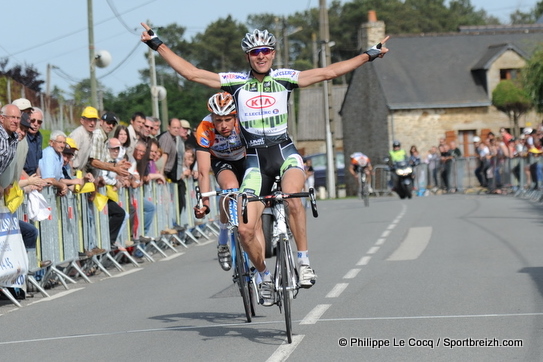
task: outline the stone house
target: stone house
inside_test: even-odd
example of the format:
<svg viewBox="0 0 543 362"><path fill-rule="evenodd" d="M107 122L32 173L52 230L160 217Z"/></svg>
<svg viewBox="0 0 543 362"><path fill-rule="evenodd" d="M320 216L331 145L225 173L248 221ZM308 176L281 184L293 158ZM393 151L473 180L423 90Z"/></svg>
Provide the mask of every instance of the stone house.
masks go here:
<svg viewBox="0 0 543 362"><path fill-rule="evenodd" d="M492 92L501 79L514 79L536 47L543 45L543 24L515 26L462 27L458 33L435 34L393 35L386 45L391 51L382 59L378 59L355 70L345 94L336 124L341 123L343 138L335 144L342 146L346 156L358 150L368 154L374 164L380 163L387 154L393 140L399 140L407 152L412 144L417 146L423 159L431 146L437 145L439 138L445 137L450 141L455 140L465 155L473 155L472 139L475 135L484 136L491 131L497 134L500 127L512 128L508 116L494 108L491 103ZM370 21L361 26L359 34L360 48L367 48L385 38L385 24L370 13ZM299 133L309 121L305 117L304 93L315 91L303 89L300 94ZM520 127L535 127L541 122L534 112L524 115L520 120ZM299 137L299 142L306 147L304 137Z"/></svg>

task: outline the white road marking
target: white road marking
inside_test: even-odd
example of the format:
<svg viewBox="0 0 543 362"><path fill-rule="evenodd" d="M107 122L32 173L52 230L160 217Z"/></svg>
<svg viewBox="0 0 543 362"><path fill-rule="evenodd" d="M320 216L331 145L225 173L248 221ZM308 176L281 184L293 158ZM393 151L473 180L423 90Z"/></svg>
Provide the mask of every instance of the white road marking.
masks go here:
<svg viewBox="0 0 543 362"><path fill-rule="evenodd" d="M343 291L347 288L348 284L349 283L339 283L334 286L334 288L324 297L329 298L335 298L340 296Z"/></svg>
<svg viewBox="0 0 543 362"><path fill-rule="evenodd" d="M378 246L373 246L375 247L371 247L367 252L367 254L374 254L378 251L380 247Z"/></svg>
<svg viewBox="0 0 543 362"><path fill-rule="evenodd" d="M356 277L357 275L361 270L362 269L355 268L357 269L352 269L342 278L345 279L352 279Z"/></svg>
<svg viewBox="0 0 543 362"><path fill-rule="evenodd" d="M381 236L382 238L386 238L390 233L390 232L389 230L385 230L382 234Z"/></svg>
<svg viewBox="0 0 543 362"><path fill-rule="evenodd" d="M390 261L394 261L415 260L420 256L427 246L430 240L432 232L432 227L418 227L414 228L410 228L408 234L405 239L395 251L387 260Z"/></svg>
<svg viewBox="0 0 543 362"><path fill-rule="evenodd" d="M304 335L297 335L292 337L292 343L290 344L286 343L286 341L268 358L267 362L279 362L287 360L290 355L300 343L304 337Z"/></svg>
<svg viewBox="0 0 543 362"><path fill-rule="evenodd" d="M383 238L380 238L380 240L379 238L375 244L376 245L380 245L385 244L383 243L387 240Z"/></svg>
<svg viewBox="0 0 543 362"><path fill-rule="evenodd" d="M332 304L321 304L316 306L313 310L308 313L300 323L301 325L314 324L319 320L322 315L326 312L331 305Z"/></svg>
<svg viewBox="0 0 543 362"><path fill-rule="evenodd" d="M112 278L120 277L134 273L138 272L144 269L140 267L141 268L136 268L126 271L123 272L116 275L113 275ZM106 280L110 278L108 277L109 278L105 278L102 280Z"/></svg>
<svg viewBox="0 0 543 362"><path fill-rule="evenodd" d="M361 258L356 265L358 266L367 265L371 258L370 256L365 256Z"/></svg>
<svg viewBox="0 0 543 362"><path fill-rule="evenodd" d="M68 290L61 292L58 293L50 297L46 297L42 299L36 301L28 304L30 305L38 303L45 302L57 299L68 295L81 290L86 289L83 287L81 288L79 288Z"/></svg>
<svg viewBox="0 0 543 362"><path fill-rule="evenodd" d="M168 261L176 258L184 254L184 252L178 252L180 253L175 253L170 255L167 257L160 259L160 261Z"/></svg>

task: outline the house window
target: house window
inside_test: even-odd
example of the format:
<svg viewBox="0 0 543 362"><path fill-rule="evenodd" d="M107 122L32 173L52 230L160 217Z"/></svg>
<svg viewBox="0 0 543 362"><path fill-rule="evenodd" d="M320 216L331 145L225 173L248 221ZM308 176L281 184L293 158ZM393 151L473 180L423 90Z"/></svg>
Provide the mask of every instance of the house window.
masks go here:
<svg viewBox="0 0 543 362"><path fill-rule="evenodd" d="M520 70L518 69L501 69L500 72L500 80L514 80L519 78L520 74Z"/></svg>
<svg viewBox="0 0 543 362"><path fill-rule="evenodd" d="M458 146L462 152L463 157L476 156L476 154L473 142L473 137L477 135L475 130L459 130L458 133Z"/></svg>

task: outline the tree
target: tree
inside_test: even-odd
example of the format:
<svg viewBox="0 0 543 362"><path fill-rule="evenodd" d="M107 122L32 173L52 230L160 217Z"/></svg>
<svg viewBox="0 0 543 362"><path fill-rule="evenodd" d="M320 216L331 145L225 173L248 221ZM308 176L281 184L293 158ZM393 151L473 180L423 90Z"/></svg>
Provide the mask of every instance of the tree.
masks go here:
<svg viewBox="0 0 543 362"><path fill-rule="evenodd" d="M22 65L18 64L8 70L7 67L9 61L8 57L0 59L0 76L7 76L20 83L28 88L37 92L41 92L41 86L46 82L38 78L40 74L34 66L26 64Z"/></svg>
<svg viewBox="0 0 543 362"><path fill-rule="evenodd" d="M543 48L535 51L527 62L525 68L523 69L521 78L522 82L534 105L537 112L543 113Z"/></svg>
<svg viewBox="0 0 543 362"><path fill-rule="evenodd" d="M496 87L492 93L492 104L499 110L507 114L513 126L515 137L519 135L519 126L518 121L521 115L532 109L532 103L528 93L521 87L520 82L516 82L511 80L502 80Z"/></svg>

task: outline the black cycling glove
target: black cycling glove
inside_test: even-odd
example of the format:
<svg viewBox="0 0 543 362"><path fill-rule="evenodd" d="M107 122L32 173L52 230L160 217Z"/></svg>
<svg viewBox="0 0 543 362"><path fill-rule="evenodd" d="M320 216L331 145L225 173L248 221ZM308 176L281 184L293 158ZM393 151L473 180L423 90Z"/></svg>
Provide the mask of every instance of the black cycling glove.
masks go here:
<svg viewBox="0 0 543 362"><path fill-rule="evenodd" d="M378 44L370 48L367 51L363 52L369 56L369 60L370 62L377 58L381 53L381 49L382 45L383 44L379 43Z"/></svg>
<svg viewBox="0 0 543 362"><path fill-rule="evenodd" d="M163 44L163 43L155 34L153 30L150 29L146 32L152 37L151 40L149 40L145 42L152 50L156 51L161 44Z"/></svg>

